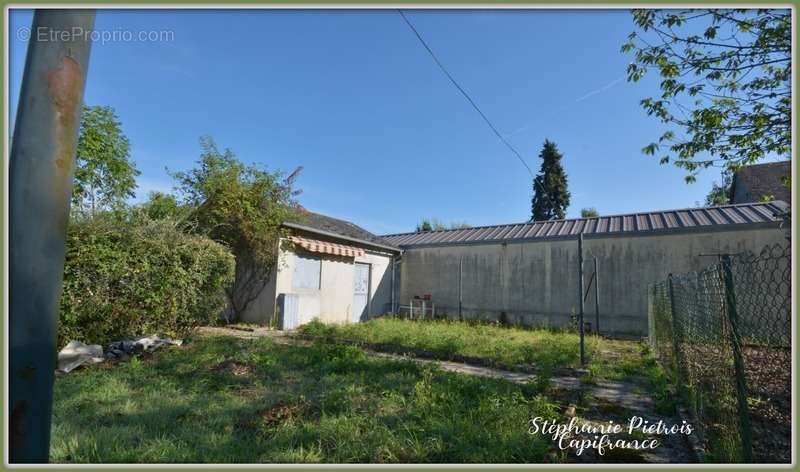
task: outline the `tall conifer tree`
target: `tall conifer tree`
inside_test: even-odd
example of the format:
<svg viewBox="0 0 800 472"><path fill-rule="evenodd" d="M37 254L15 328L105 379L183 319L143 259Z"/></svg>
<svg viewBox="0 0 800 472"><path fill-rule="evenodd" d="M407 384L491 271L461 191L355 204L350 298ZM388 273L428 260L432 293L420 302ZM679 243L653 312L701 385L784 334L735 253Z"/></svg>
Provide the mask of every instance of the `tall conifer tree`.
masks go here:
<svg viewBox="0 0 800 472"><path fill-rule="evenodd" d="M531 221L542 221L565 218L566 211L570 202L570 193L568 189L567 177L561 163L563 156L559 151L555 143L546 139L543 148L539 155L542 160L541 168L533 183L532 216Z"/></svg>

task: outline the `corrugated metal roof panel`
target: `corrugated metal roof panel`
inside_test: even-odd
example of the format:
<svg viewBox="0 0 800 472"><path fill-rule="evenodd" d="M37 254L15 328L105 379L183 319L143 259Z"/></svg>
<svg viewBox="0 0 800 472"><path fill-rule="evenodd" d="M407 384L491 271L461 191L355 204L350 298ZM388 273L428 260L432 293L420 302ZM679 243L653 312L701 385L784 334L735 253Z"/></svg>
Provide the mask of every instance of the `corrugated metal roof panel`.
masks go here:
<svg viewBox="0 0 800 472"><path fill-rule="evenodd" d="M615 232L620 231L622 230L620 222L620 217L616 216L609 217L608 224L607 232Z"/></svg>
<svg viewBox="0 0 800 472"><path fill-rule="evenodd" d="M487 228L478 228L469 230L470 235L466 240L470 241L479 240L493 231L493 227L489 227Z"/></svg>
<svg viewBox="0 0 800 472"><path fill-rule="evenodd" d="M748 208L742 207L737 209L748 222L752 222L756 221L760 218L755 212Z"/></svg>
<svg viewBox="0 0 800 472"><path fill-rule="evenodd" d="M658 230L663 228L664 224L663 220L660 214L656 213L652 213L647 215L650 225L651 230Z"/></svg>
<svg viewBox="0 0 800 472"><path fill-rule="evenodd" d="M776 205L770 204L763 205L741 205L750 209L756 213L760 214L762 218L768 218L770 214L777 212L782 211L782 208L778 208Z"/></svg>
<svg viewBox="0 0 800 472"><path fill-rule="evenodd" d="M706 226L712 224L706 215L706 213L704 210L692 210L691 213L698 226Z"/></svg>
<svg viewBox="0 0 800 472"><path fill-rule="evenodd" d="M692 219L689 216L687 211L676 211L676 218L677 222L682 228L695 226Z"/></svg>
<svg viewBox="0 0 800 472"><path fill-rule="evenodd" d="M780 214L787 210L787 205L782 202L769 202L661 211L623 215L614 215L588 218L520 223L462 229L388 235L383 237L388 243L401 247L408 247L431 244L455 244L488 241L496 242L556 237L573 237L580 234L633 233L654 232L681 229L712 229L716 227L777 222L781 220Z"/></svg>
<svg viewBox="0 0 800 472"><path fill-rule="evenodd" d="M637 214L635 218L636 231L640 231L649 230L648 220L647 215L641 214Z"/></svg>
<svg viewBox="0 0 800 472"><path fill-rule="evenodd" d="M563 221L555 221L551 224L546 226L545 233L544 231L544 236L555 236L559 234L564 223Z"/></svg>
<svg viewBox="0 0 800 472"><path fill-rule="evenodd" d="M513 232L517 225L512 225L505 227L501 227L501 229L497 235L496 237L500 239L510 239Z"/></svg>
<svg viewBox="0 0 800 472"><path fill-rule="evenodd" d="M438 235L435 238L435 242L443 242L448 237L452 235L452 233L447 231L440 231Z"/></svg>
<svg viewBox="0 0 800 472"><path fill-rule="evenodd" d="M468 238L470 234L470 230L466 229L462 229L462 230L455 232L458 236L452 240L455 241L463 241L467 239L465 238Z"/></svg>

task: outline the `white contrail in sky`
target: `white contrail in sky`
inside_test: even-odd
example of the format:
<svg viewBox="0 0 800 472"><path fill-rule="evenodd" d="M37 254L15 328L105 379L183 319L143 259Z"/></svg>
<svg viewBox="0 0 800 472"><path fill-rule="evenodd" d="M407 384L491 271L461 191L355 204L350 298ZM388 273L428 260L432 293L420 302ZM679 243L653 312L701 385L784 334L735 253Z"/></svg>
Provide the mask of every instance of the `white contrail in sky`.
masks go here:
<svg viewBox="0 0 800 472"><path fill-rule="evenodd" d="M585 100L595 95L599 94L608 90L626 79L627 75L624 75L617 78L600 88L589 92L579 98L575 99L574 104ZM536 123L529 123L503 136L507 138L522 132L532 127ZM567 105L562 105L562 106L553 111L560 111L569 107Z"/></svg>
<svg viewBox="0 0 800 472"><path fill-rule="evenodd" d="M578 102L582 101L607 90L611 88L619 83L624 80L628 76L624 75L619 77L611 82L600 88L592 91L576 99L575 101Z"/></svg>

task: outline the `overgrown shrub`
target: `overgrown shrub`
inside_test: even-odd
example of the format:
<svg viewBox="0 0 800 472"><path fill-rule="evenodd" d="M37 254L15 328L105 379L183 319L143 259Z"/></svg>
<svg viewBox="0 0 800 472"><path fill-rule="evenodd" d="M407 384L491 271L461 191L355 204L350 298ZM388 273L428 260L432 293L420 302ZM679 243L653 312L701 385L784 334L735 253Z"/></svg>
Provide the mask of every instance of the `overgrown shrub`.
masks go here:
<svg viewBox="0 0 800 472"><path fill-rule="evenodd" d="M116 217L106 215L71 223L68 232L65 270L58 335L60 347L72 339L93 343L102 343L131 336L157 333L181 337L196 327L213 321L226 305L225 289L233 280L234 259L227 248L204 237L184 233L170 220L154 221L139 217L124 221Z"/></svg>

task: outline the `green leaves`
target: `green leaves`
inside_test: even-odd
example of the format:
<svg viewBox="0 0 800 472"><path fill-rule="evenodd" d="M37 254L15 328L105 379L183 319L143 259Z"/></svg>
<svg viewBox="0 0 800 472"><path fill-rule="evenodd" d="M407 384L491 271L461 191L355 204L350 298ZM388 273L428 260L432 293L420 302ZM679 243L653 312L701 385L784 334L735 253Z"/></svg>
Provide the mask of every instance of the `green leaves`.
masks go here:
<svg viewBox="0 0 800 472"><path fill-rule="evenodd" d="M103 343L132 336L159 333L181 337L195 327L213 322L225 307L225 287L232 281L234 259L225 247L201 236L186 235L170 221L154 221L145 219L121 220L106 212L91 218L70 222L67 238L67 249L58 336L60 346L73 339L91 343Z"/></svg>
<svg viewBox="0 0 800 472"><path fill-rule="evenodd" d="M651 155L655 155L659 148L659 145L656 143L651 143L641 149L644 154Z"/></svg>
<svg viewBox="0 0 800 472"><path fill-rule="evenodd" d="M259 295L276 265L279 245L286 232L282 226L284 222L298 219L297 204L293 198L299 193L292 188L301 168L286 176L280 172L270 172L257 166L245 164L238 160L230 149L220 150L211 137L202 137L201 141L202 153L196 167L190 171L174 173L185 205L193 209L187 218L196 231L230 247L236 259L236 275L233 285L228 292L232 310L238 315L244 312L252 300Z"/></svg>
<svg viewBox="0 0 800 472"><path fill-rule="evenodd" d="M730 169L755 162L769 155L790 157L791 141L791 14L789 10L768 9L756 10L633 10L632 15L638 30L631 33L621 48L622 53L633 54L634 60L627 68L629 82L636 82L652 69L660 75L661 97L644 99L639 102L647 114L671 126L669 139L661 138L660 143L669 142L668 155L661 158L662 163L671 162L688 171L691 183L699 170L715 165ZM643 148L644 154L653 155L659 150L653 143Z"/></svg>
<svg viewBox="0 0 800 472"><path fill-rule="evenodd" d="M113 108L104 106L84 106L81 117L72 200L75 211L84 215L92 215L101 210L106 210L124 205L126 198L133 197L136 186L135 178L140 174L130 156L130 143L122 131L120 123Z"/></svg>

